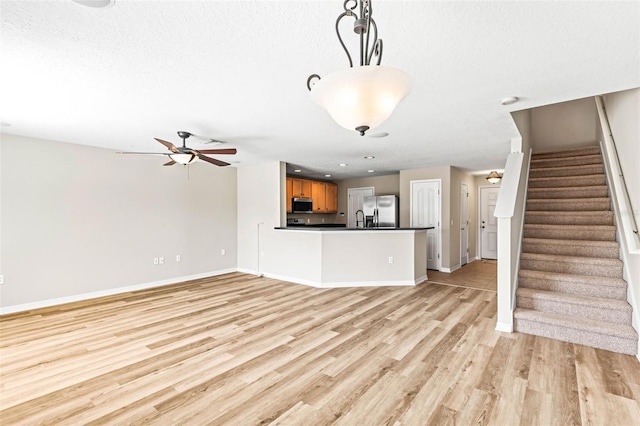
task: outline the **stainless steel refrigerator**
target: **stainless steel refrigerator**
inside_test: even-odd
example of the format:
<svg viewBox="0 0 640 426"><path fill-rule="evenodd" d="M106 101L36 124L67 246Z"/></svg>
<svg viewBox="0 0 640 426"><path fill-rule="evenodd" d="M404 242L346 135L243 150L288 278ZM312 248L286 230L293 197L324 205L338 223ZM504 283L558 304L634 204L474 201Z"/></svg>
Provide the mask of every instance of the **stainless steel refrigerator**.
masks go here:
<svg viewBox="0 0 640 426"><path fill-rule="evenodd" d="M399 225L399 205L398 196L392 195L385 195L381 196L367 196L363 197L363 210L365 218L365 228L397 228Z"/></svg>

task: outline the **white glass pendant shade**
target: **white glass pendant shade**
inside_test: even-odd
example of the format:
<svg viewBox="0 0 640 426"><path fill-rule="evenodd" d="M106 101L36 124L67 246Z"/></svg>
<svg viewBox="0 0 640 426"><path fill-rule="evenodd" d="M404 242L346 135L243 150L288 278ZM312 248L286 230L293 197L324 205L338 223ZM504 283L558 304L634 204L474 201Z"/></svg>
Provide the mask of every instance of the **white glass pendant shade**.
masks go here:
<svg viewBox="0 0 640 426"><path fill-rule="evenodd" d="M311 96L314 102L326 109L331 116L338 124L347 129L352 130L363 127L372 129L383 123L391 114L402 99L409 93L411 86L411 80L408 74L401 70L389 67L376 65L369 65L350 68L333 73L317 81L311 88Z"/></svg>
<svg viewBox="0 0 640 426"><path fill-rule="evenodd" d="M194 161L196 158L196 156L192 154L182 153L178 153L174 154L170 154L169 157L174 161L177 163L185 165L190 163Z"/></svg>

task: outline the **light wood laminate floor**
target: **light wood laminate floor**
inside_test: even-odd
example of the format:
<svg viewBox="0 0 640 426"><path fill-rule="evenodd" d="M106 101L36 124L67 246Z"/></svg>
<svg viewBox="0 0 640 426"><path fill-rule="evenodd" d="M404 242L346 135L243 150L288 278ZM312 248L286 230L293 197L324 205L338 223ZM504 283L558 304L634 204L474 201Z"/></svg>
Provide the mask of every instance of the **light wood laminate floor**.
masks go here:
<svg viewBox="0 0 640 426"><path fill-rule="evenodd" d="M223 276L2 317L0 355L0 424L186 424L389 425L470 424L515 425L593 424L598 425L637 425L640 418L640 366L637 358L543 338L495 331L496 292L426 282L416 287L319 289L238 273Z"/></svg>

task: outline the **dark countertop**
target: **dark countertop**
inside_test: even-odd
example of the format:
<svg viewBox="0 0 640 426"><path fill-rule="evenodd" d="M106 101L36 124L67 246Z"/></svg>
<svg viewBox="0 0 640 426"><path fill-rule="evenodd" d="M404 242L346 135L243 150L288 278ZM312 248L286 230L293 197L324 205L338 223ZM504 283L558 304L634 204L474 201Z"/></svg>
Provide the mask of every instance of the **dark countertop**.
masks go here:
<svg viewBox="0 0 640 426"><path fill-rule="evenodd" d="M410 230L425 230L434 229L434 227L420 228L409 228L405 227L391 228L376 228L358 229L342 227L338 227L334 226L332 227L322 226L307 225L303 226L279 227L273 228L277 230L312 231L350 231L354 232L371 231L387 231Z"/></svg>

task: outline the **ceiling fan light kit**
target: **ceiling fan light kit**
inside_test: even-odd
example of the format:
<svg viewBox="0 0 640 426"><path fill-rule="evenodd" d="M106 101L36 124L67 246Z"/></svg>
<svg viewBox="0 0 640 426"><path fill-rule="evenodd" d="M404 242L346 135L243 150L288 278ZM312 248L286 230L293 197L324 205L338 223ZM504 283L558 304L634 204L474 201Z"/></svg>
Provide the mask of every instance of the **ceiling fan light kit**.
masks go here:
<svg viewBox="0 0 640 426"><path fill-rule="evenodd" d="M383 43L378 37L377 25L372 17L372 0L347 0L343 2L344 12L336 19L336 33L349 61L350 68L333 73L323 78L313 73L307 80L307 86L313 101L323 107L338 124L350 130L355 130L363 136L365 132L378 126L387 120L401 100L409 93L411 86L411 79L404 71L391 67L381 66ZM360 36L360 67L354 67L351 55L345 45L338 29L340 21L346 16L354 18L354 32ZM375 56L375 64L370 63Z"/></svg>
<svg viewBox="0 0 640 426"><path fill-rule="evenodd" d="M497 171L491 171L487 177L486 178L491 184L495 184L499 182L501 180L502 176L497 173Z"/></svg>
<svg viewBox="0 0 640 426"><path fill-rule="evenodd" d="M136 152L118 152L121 154L140 154L163 155L168 155L171 160L163 165L170 166L176 164L189 165L197 159L219 166L226 166L230 165L229 163L209 157L203 154L225 154L234 155L238 151L234 148L212 149L196 150L186 146L186 139L193 135L189 132L183 131L177 131L178 135L182 140L182 147L176 147L173 143L157 138L155 140L165 146L170 152L166 153Z"/></svg>

